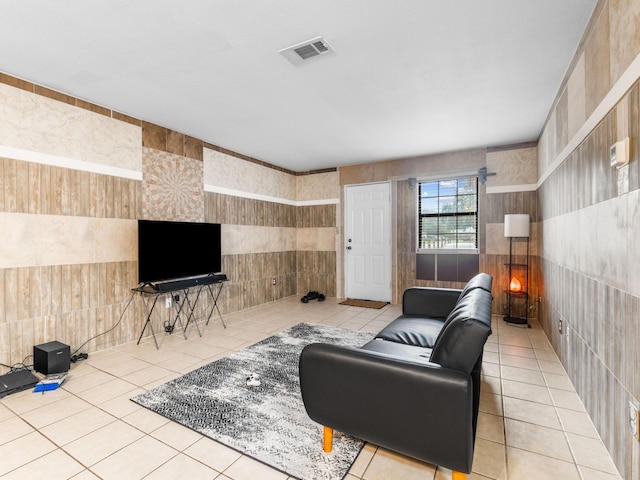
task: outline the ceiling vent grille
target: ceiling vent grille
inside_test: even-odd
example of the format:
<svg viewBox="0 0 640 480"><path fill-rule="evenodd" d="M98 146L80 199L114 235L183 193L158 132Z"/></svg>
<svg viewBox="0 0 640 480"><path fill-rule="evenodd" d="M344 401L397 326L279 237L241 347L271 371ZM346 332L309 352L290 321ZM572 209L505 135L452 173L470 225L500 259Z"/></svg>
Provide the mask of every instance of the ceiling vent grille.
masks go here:
<svg viewBox="0 0 640 480"><path fill-rule="evenodd" d="M335 52L327 42L321 37L317 37L312 39L280 50L278 51L294 65L298 65L320 57L329 56Z"/></svg>

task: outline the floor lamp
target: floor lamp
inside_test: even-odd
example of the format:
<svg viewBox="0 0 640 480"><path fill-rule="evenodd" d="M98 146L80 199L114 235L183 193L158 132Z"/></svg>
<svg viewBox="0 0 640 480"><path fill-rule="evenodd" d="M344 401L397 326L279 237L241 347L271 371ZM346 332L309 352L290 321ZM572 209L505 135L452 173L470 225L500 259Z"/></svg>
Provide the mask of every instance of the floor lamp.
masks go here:
<svg viewBox="0 0 640 480"><path fill-rule="evenodd" d="M507 297L507 311L503 321L508 323L525 325L529 326L528 319L529 291L529 248L530 226L530 218L528 214L509 214L504 216L504 236L509 238L509 260L507 265L509 272L509 284L506 291ZM517 263L513 248L515 238L526 238L526 259L524 263ZM517 316L513 311L515 302L519 302L524 304L524 316Z"/></svg>

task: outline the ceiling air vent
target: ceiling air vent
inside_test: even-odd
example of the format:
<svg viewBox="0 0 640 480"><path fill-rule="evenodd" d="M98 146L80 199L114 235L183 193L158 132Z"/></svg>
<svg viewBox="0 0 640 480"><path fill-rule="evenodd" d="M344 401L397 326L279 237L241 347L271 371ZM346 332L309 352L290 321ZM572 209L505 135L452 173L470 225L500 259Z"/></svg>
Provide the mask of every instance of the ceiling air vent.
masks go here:
<svg viewBox="0 0 640 480"><path fill-rule="evenodd" d="M322 37L317 37L310 40L282 49L278 51L293 64L298 65L313 59L317 59L322 56L329 56L335 52Z"/></svg>

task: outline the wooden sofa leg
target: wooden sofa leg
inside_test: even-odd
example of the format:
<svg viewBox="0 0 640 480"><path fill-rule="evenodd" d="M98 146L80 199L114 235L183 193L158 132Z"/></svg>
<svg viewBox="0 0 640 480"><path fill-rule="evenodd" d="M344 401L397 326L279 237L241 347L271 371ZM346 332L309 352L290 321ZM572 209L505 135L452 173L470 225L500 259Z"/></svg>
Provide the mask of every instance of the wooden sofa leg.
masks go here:
<svg viewBox="0 0 640 480"><path fill-rule="evenodd" d="M324 451L328 453L332 451L333 431L333 429L329 427L325 426L324 427L324 444L323 442Z"/></svg>
<svg viewBox="0 0 640 480"><path fill-rule="evenodd" d="M466 474L461 472L456 471L452 471L452 480L466 480Z"/></svg>

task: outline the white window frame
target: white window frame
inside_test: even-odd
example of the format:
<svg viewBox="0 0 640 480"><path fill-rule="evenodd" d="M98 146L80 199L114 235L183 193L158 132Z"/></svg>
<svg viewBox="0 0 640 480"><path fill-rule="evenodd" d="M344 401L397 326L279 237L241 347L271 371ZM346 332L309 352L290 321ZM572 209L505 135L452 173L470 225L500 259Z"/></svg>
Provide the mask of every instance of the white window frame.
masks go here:
<svg viewBox="0 0 640 480"><path fill-rule="evenodd" d="M463 253L475 254L479 253L479 191L478 187L479 183L477 175L463 175L458 177L444 178L422 179L417 182L416 194L417 210L417 249L418 253L442 253L465 254ZM421 237L422 235L422 221L424 217L453 218L459 218L475 216L475 247L464 247L452 246L444 247L422 247ZM469 179L475 179L475 212L461 212L457 211L453 213L443 215L440 211L440 199L452 197L452 195L440 195L440 188L441 184L454 181L466 180ZM421 193L423 184L438 184L438 194L434 197L438 199L438 212L433 214L423 214L421 211L421 200L422 202ZM456 184L456 199L461 196ZM454 204L458 205L457 200Z"/></svg>

